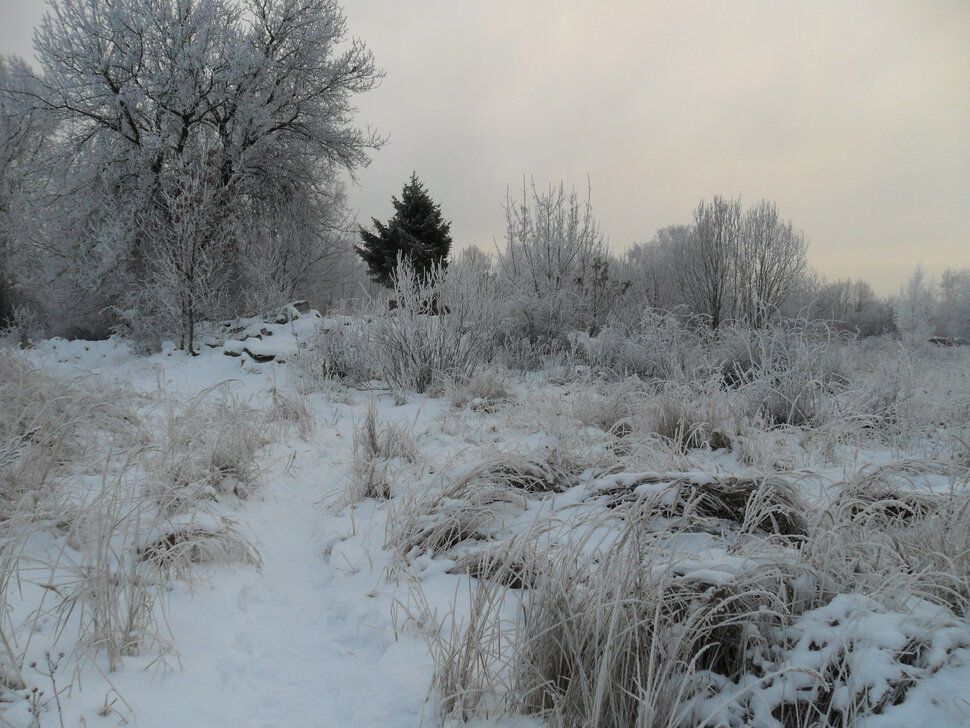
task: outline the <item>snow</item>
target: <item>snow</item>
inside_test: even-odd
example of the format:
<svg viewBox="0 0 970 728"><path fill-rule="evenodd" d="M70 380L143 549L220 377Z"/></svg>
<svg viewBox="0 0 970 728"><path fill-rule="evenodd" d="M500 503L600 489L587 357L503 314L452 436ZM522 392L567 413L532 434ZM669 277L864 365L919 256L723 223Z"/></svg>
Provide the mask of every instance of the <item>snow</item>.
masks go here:
<svg viewBox="0 0 970 728"><path fill-rule="evenodd" d="M389 556L381 551L383 515L351 509L337 516L321 504L341 498L355 419L352 410L318 402L315 416L322 424L311 443L294 439L263 455L265 485L258 498L230 513L258 546L263 568L210 566L205 579L172 586L166 614L174 639L174 650L161 658L128 657L123 671L107 675L86 667L82 690L62 697L66 726L118 725L121 717L140 728L230 725L241 728L345 726L418 726L432 670L425 642L418 634L394 629L391 607L409 588L388 578ZM162 386L188 396L231 378L237 391L253 397L271 384L264 371L249 371L212 349L194 358L171 352L136 360L119 341L71 342L53 340L40 345L33 356L47 369L95 372L147 392ZM174 521L169 527L189 524L196 529L219 530L223 522L212 515ZM14 724L27 717L21 704L0 715ZM97 712L116 697L113 716L100 717ZM49 704L42 725L57 723ZM278 340L289 334L273 333Z"/></svg>
<svg viewBox="0 0 970 728"><path fill-rule="evenodd" d="M228 725L257 728L273 726L415 726L422 707L430 665L423 642L417 636L395 635L388 620L395 587L383 584L382 562L372 560L365 548L344 548L330 561L323 559L322 535L347 528L346 519L321 518L318 500L326 493L311 472L298 478L272 471L268 479L279 484L264 500L247 506L247 524L257 538L263 562L262 570L244 569L213 575L209 583L173 596L169 614L182 668L147 686L142 675L130 670L112 681L135 708L141 728L199 725ZM297 454L294 467L319 461L309 446Z"/></svg>
<svg viewBox="0 0 970 728"><path fill-rule="evenodd" d="M353 438L370 400L376 399L380 421L403 423L416 435L430 465L395 481L394 500L418 499L440 484L440 472L456 474L467 468L462 453L494 436L512 439L523 452L548 446L541 432L493 433L471 409L452 413L445 401L415 396L403 407L381 392L351 392L342 403L317 393L310 398L316 431L304 441L293 433L258 452L262 484L252 499L168 524L214 532L225 527L227 517L258 548L262 566L199 564L198 578L171 583L165 596L165 615L173 640L168 651L124 657L124 669L108 674L103 662L65 656L60 666L62 715L47 701L39 725L72 728L123 725L151 728L180 726L408 728L434 722L433 691L434 666L415 597L415 580L434 613L447 614L468 578L447 573L463 550L437 558L417 555L405 571L385 543L394 501L348 503L345 486L353 470ZM818 681L807 669L823 675L834 661L864 679L875 702L900 678L897 653L915 640L925 641L919 681L903 703L859 726L926 725L942 728L970 725L970 706L962 696L970 680L970 628L930 604L915 604L909 614L896 613L861 595L836 595L829 604L804 614L785 634L791 648L777 680L759 693L768 703L800 689L817 689ZM134 357L123 341L80 342L55 339L40 343L31 355L41 368L68 376L89 372L147 395L165 391L186 398L226 381L237 396L265 403L269 389L288 381L284 363L321 321L306 314L286 324L249 323L216 348L205 347L197 358L170 349L147 358ZM591 506L590 496L622 486L641 496L664 489L653 473L605 475L597 480L590 471L578 486L537 504L524 497L497 509L489 533L498 539L555 511L561 527ZM708 547L706 535L682 538L698 556L678 562L677 573L709 585L729 584L746 560ZM542 724L528 717L469 721L475 728L535 728ZM16 726L31 724L27 700L0 706L0 718ZM712 701L742 693L754 683L742 681L726 687ZM30 684L50 685L40 666L26 670ZM928 487L942 488L938 477L926 476ZM275 359L264 363L246 360L247 355ZM609 539L607 527L590 544ZM412 466L396 460L389 466L404 470ZM148 533L146 543L164 532ZM847 694L835 692L836 705Z"/></svg>

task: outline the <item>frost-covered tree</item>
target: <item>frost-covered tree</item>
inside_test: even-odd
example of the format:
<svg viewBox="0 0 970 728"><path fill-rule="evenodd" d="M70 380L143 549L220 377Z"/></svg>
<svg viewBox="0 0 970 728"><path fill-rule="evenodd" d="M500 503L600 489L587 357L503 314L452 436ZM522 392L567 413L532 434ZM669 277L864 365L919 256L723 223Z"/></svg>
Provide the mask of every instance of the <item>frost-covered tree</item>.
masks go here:
<svg viewBox="0 0 970 728"><path fill-rule="evenodd" d="M902 342L908 347L916 347L926 344L932 332L932 318L936 305L933 282L927 278L922 266L918 266L908 280L901 286L898 294L892 301L895 326Z"/></svg>
<svg viewBox="0 0 970 728"><path fill-rule="evenodd" d="M180 196L188 187L176 178L189 170L208 187L204 214L213 218L194 228L200 251L220 255L219 284L231 293L227 304L238 309L248 301L247 288L270 279L301 274L295 260L320 260L320 246L333 246L332 231L345 219L334 180L341 168L353 172L381 142L372 132L353 125L353 96L374 86L380 75L366 46L347 37L346 21L336 0L122 0L110 3L87 0L54 0L34 38L42 72L34 77L42 92L19 94L26 105L56 122L57 179L51 185L61 203L60 253L79 289L95 294L98 305L113 304L117 310L142 310L145 290L166 290L159 262L171 257L165 246L179 245L187 205ZM253 261L281 261L278 270L249 281Z"/></svg>
<svg viewBox="0 0 970 728"><path fill-rule="evenodd" d="M423 276L435 266L445 268L452 241L449 222L444 218L439 205L435 202L413 172L410 181L404 185L400 199L391 197L395 213L385 225L372 217L375 233L360 227L359 232L362 243L354 249L367 266L373 281L387 287L393 286L399 260L405 260L416 275Z"/></svg>
<svg viewBox="0 0 970 728"><path fill-rule="evenodd" d="M226 286L229 279L224 273L225 266L232 260L229 249L234 235L234 221L220 214L220 209L227 206L224 196L228 189L219 185L205 156L197 156L190 165L166 168L160 181L166 219L163 223L146 232L150 268L153 272L153 287L142 291L148 298L147 306L154 324L165 330L180 332L179 347L194 355L194 340L197 323L205 316L220 310L227 294Z"/></svg>
<svg viewBox="0 0 970 728"><path fill-rule="evenodd" d="M716 195L710 203L702 200L694 212L694 217L677 270L677 277L689 306L693 312L707 317L712 328L717 328L724 321L732 317L733 309L733 298L736 286L737 259L742 229L742 208L739 200L728 200Z"/></svg>
<svg viewBox="0 0 970 728"><path fill-rule="evenodd" d="M970 269L947 269L941 276L939 287L939 299L935 317L935 333L948 338L970 339Z"/></svg>
<svg viewBox="0 0 970 728"><path fill-rule="evenodd" d="M641 310L646 307L670 312L686 302L676 281L677 263L685 247L689 230L687 225L672 225L660 229L649 242L634 244L625 254L620 262L621 275L629 282L629 299Z"/></svg>
<svg viewBox="0 0 970 728"><path fill-rule="evenodd" d="M612 257L605 239L593 214L589 196L582 203L574 190L567 193L563 184L540 192L534 184L523 185L521 200L514 201L508 195L506 205L506 240L497 260L497 269L505 287L505 294L518 327L532 341L556 339L572 330L583 329L593 332L603 321L622 285L614 276Z"/></svg>
<svg viewBox="0 0 970 728"><path fill-rule="evenodd" d="M744 213L734 269L734 317L756 327L761 327L779 311L805 269L807 244L803 233L795 229L791 221L782 220L774 203L763 200Z"/></svg>
<svg viewBox="0 0 970 728"><path fill-rule="evenodd" d="M692 224L679 236L657 241L664 254L653 256L667 263L669 278L678 284L680 292L675 298L693 313L705 317L714 329L727 320L736 320L757 327L764 326L771 317L779 313L805 272L807 244L803 233L795 229L791 221L783 221L774 203L763 200L745 212L740 201L715 196L711 202L702 200L694 211ZM664 229L683 231L681 226Z"/></svg>
<svg viewBox="0 0 970 728"><path fill-rule="evenodd" d="M453 265L469 271L475 271L480 275L487 278L495 279L495 263L492 257L487 253L475 245L471 245L462 249L458 255Z"/></svg>
<svg viewBox="0 0 970 728"><path fill-rule="evenodd" d="M36 201L31 180L37 170L40 155L52 131L43 117L30 111L23 102L23 96L39 94L40 88L21 59L0 57L0 328L15 323L20 311L32 299L31 290L36 282L38 271L31 258L33 244L37 232L31 229L32 215Z"/></svg>

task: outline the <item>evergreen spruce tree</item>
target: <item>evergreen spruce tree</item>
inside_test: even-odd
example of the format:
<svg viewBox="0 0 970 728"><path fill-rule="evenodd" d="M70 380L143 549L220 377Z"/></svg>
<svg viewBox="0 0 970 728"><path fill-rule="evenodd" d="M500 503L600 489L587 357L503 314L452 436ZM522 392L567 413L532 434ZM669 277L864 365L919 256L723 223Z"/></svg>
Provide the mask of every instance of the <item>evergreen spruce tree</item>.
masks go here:
<svg viewBox="0 0 970 728"><path fill-rule="evenodd" d="M446 265L451 244L450 223L443 218L440 208L430 197L414 172L410 180L404 187L400 199L392 197L395 214L386 224L372 218L376 232L371 232L360 226L361 245L354 248L368 267L371 277L375 282L389 287L393 285L393 278L399 253L411 264L418 275L422 276L435 264Z"/></svg>

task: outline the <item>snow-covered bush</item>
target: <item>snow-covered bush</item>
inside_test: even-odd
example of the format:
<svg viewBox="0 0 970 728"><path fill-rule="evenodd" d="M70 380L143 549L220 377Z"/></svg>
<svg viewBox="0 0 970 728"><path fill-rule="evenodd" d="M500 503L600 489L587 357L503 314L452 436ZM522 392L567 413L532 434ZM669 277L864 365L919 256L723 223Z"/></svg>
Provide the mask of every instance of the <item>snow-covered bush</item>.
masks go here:
<svg viewBox="0 0 970 728"><path fill-rule="evenodd" d="M372 354L384 379L394 390L424 392L443 383L442 377L466 378L491 360L496 346L496 334L500 318L492 280L476 271L458 268L453 271L434 266L421 277L404 262L398 268L394 289L397 307L376 317L372 329Z"/></svg>
<svg viewBox="0 0 970 728"><path fill-rule="evenodd" d="M751 329L732 326L723 331L720 339L721 353L720 371L725 384L745 390L753 410L775 425L818 425L821 401L824 397L845 385L845 355L840 337L826 326L805 321L795 321L769 328Z"/></svg>
<svg viewBox="0 0 970 728"><path fill-rule="evenodd" d="M377 301L355 316L339 317L326 321L304 345L297 359L297 378L304 389L321 388L328 379L344 378L359 382L381 379L403 399L407 392L422 392L443 387L448 379L464 381L492 360L496 349L501 312L497 303L492 276L476 267L458 266L447 269L436 265L420 275L403 260L398 265L391 302L386 306Z"/></svg>
<svg viewBox="0 0 970 728"><path fill-rule="evenodd" d="M696 683L708 694L695 696L690 717L716 725L827 727L835 726L885 726L914 724L913 708L904 704L912 690L917 692L941 670L959 665L970 643L970 633L960 621L930 605L916 603L912 610L892 611L878 601L858 594L840 594L818 607L796 616L787 626L772 630L766 655L751 672L738 679L728 679L712 670L697 674Z"/></svg>
<svg viewBox="0 0 970 728"><path fill-rule="evenodd" d="M353 468L348 490L352 501L368 498L386 499L391 495L388 470L391 461L397 458L409 462L416 462L418 455L418 447L411 430L407 427L391 422L379 423L376 400L372 399L369 405L363 421L353 436Z"/></svg>
<svg viewBox="0 0 970 728"><path fill-rule="evenodd" d="M323 389L334 379L346 379L356 382L366 382L378 376L380 361L375 357L372 335L374 314L361 314L357 316L344 316L328 318L317 328L316 332L303 342L295 360L295 376L298 387L305 392Z"/></svg>
<svg viewBox="0 0 970 728"><path fill-rule="evenodd" d="M198 501L215 498L224 493L245 498L257 484L260 475L255 453L268 442L261 413L242 402L224 387L219 386L204 392L185 404L167 403L162 441L153 457L151 472L154 481L149 484L148 491L164 514L173 515L196 508Z"/></svg>
<svg viewBox="0 0 970 728"><path fill-rule="evenodd" d="M633 325L609 325L594 337L581 335L577 337L577 352L590 366L611 372L620 377L635 375L645 379L672 380L682 381L698 375L708 363L706 352L710 344L708 332L698 327L690 328L684 325L676 315L647 308Z"/></svg>
<svg viewBox="0 0 970 728"><path fill-rule="evenodd" d="M698 689L696 674L705 672L737 680L754 669L760 655L770 650L774 630L813 595L795 565L768 559L731 563L729 559L709 569L681 556L666 556L659 543L650 547L640 538L624 538L598 559L574 561L569 551L554 557L544 573L550 575L529 595L527 621L518 642L513 681L513 704L517 710L538 714L561 726L697 725L713 716L691 714Z"/></svg>

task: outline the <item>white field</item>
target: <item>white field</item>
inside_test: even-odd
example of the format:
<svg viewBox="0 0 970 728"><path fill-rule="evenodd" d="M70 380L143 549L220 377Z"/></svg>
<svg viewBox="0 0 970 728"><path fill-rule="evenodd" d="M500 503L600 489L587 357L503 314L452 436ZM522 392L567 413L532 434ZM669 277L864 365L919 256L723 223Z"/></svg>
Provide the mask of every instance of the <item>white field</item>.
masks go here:
<svg viewBox="0 0 970 728"><path fill-rule="evenodd" d="M491 369L472 382L452 383L434 396L335 382L301 394L292 363L258 363L210 348L194 359L175 351L135 358L122 342L51 341L23 354L1 353L2 619L0 725L279 728L400 727L466 722L475 726L605 725L810 726L970 726L970 495L970 352L956 349L915 353L852 342L841 354L850 381L819 406L842 407L813 425L773 427L747 410L751 393L705 384L668 386L595 375L588 367L561 364L526 373ZM890 389L883 411L865 397L881 395Z"/></svg>

